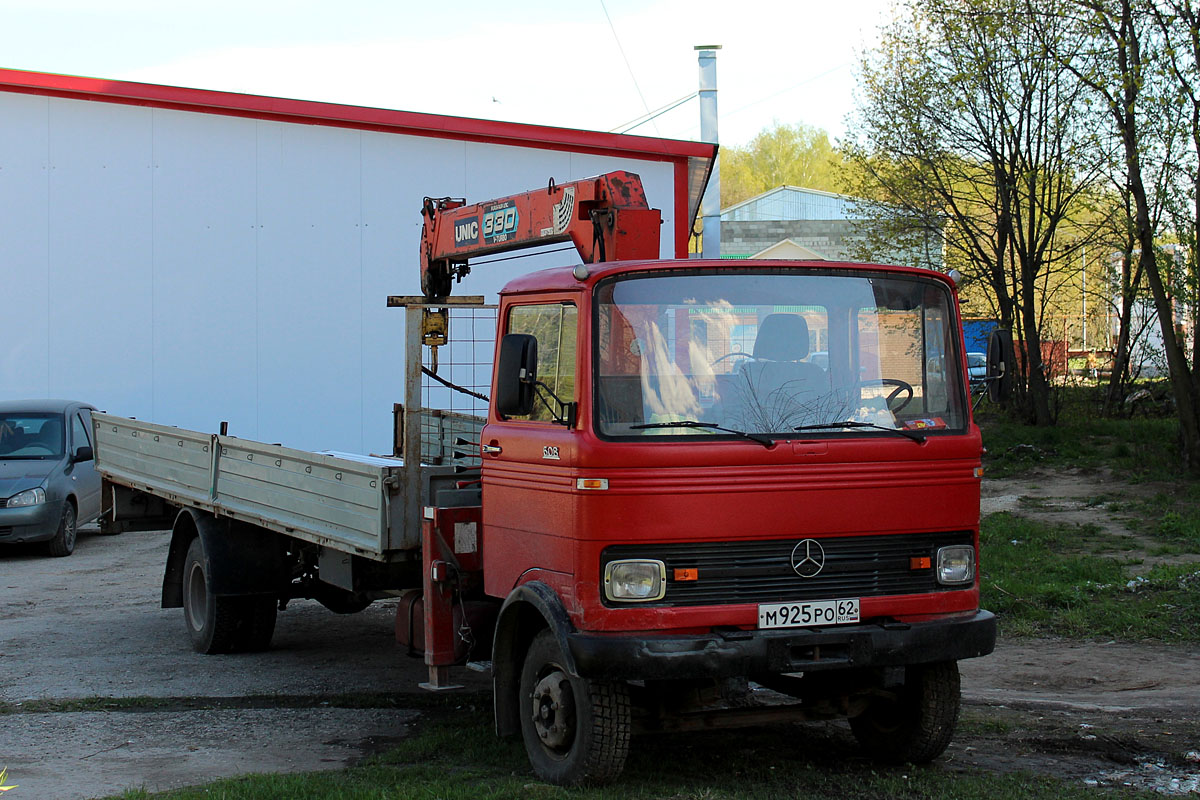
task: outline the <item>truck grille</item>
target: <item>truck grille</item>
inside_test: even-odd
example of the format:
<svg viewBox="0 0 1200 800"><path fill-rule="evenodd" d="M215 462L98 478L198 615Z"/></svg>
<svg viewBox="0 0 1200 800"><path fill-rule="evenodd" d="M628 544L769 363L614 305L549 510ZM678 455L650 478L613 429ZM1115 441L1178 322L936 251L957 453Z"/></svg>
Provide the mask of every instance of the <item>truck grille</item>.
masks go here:
<svg viewBox="0 0 1200 800"><path fill-rule="evenodd" d="M603 550L601 570L608 562L623 559L659 559L666 563L667 588L664 600L639 605L683 606L721 604L777 602L926 593L963 588L940 586L934 577L937 549L948 545L974 544L971 531L955 531L893 535L871 535L815 538L824 551L824 565L814 577L801 577L791 566L792 551L804 537L762 541L645 544L612 546ZM692 581L675 581L673 576L676 569L696 569L699 579ZM912 570L910 559L923 556L933 560L933 568Z"/></svg>

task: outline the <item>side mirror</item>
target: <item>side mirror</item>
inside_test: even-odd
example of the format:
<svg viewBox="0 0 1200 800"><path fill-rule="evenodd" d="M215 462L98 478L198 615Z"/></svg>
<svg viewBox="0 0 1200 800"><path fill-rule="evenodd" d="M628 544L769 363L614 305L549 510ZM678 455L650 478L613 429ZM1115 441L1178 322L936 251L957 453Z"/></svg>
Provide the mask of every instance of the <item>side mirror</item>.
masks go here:
<svg viewBox="0 0 1200 800"><path fill-rule="evenodd" d="M986 359L987 369L987 387L989 399L994 403L1007 399L1012 392L1015 379L1016 364L1012 334L1010 330L996 328L989 336Z"/></svg>
<svg viewBox="0 0 1200 800"><path fill-rule="evenodd" d="M530 334L507 334L501 339L497 369L497 383L495 398L497 412L503 417L530 415L533 411L535 400L534 388L536 379L537 355L537 339Z"/></svg>
<svg viewBox="0 0 1200 800"><path fill-rule="evenodd" d="M75 463L85 462L94 460L94 449L90 446L81 446L76 449L72 461Z"/></svg>

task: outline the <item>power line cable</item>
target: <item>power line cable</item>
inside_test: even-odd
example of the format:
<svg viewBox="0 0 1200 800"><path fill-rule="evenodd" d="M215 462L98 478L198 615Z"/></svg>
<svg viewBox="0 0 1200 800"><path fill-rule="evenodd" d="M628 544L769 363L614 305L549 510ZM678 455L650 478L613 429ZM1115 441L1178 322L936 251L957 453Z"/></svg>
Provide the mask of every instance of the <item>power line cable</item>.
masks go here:
<svg viewBox="0 0 1200 800"><path fill-rule="evenodd" d="M728 112L723 112L724 116L732 115L740 112L779 96L790 92L805 85L838 71L850 65L851 63L847 62L835 66L817 75L811 77L791 86L766 96Z"/></svg>
<svg viewBox="0 0 1200 800"><path fill-rule="evenodd" d="M823 72L803 80L798 83L753 101L730 111L722 111L720 116L725 117L732 116L781 95L786 94L807 84L822 78L849 66L849 61L831 68ZM689 136L698 132L699 128L698 124L692 124L684 128L678 136Z"/></svg>
<svg viewBox="0 0 1200 800"><path fill-rule="evenodd" d="M645 115L640 116L628 122L611 129L610 132L615 133L627 133L672 110L697 97L699 93L693 92Z"/></svg>
<svg viewBox="0 0 1200 800"><path fill-rule="evenodd" d="M629 61L608 11L604 0L600 0L600 4L610 27L619 50L626 65L637 92L648 115L652 114ZM660 136L662 135L658 130L657 125L655 125L655 131Z"/></svg>

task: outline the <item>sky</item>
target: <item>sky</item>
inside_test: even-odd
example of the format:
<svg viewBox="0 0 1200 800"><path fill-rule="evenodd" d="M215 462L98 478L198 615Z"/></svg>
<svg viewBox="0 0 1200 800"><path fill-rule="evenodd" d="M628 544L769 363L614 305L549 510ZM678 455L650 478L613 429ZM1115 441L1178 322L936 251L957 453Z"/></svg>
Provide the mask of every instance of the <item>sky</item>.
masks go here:
<svg viewBox="0 0 1200 800"><path fill-rule="evenodd" d="M717 60L719 141L740 146L774 123L814 125L840 137L853 104L855 67L862 52L874 43L893 0L842 0L835 2L756 0L532 0L439 2L400 0L241 0L0 0L0 67L602 131L617 130L698 90L697 45L721 45ZM630 132L648 136L699 139L699 103L694 99Z"/></svg>

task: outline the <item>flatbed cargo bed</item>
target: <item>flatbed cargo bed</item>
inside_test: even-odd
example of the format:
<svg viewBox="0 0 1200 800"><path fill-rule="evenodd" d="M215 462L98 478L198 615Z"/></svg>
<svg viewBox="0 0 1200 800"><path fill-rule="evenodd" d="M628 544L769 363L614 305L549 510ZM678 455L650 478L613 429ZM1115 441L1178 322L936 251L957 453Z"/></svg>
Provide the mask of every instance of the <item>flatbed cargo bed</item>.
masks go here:
<svg viewBox="0 0 1200 800"><path fill-rule="evenodd" d="M406 485L410 479L420 480L420 505L428 502L433 493L469 476L456 475L452 466L420 466L411 471L401 459L310 452L228 436L198 432L96 412L93 416L96 468L108 482L158 497L174 506L199 508L217 515L247 522L305 541L378 560L389 560L393 555L420 550L419 508L407 508Z"/></svg>

